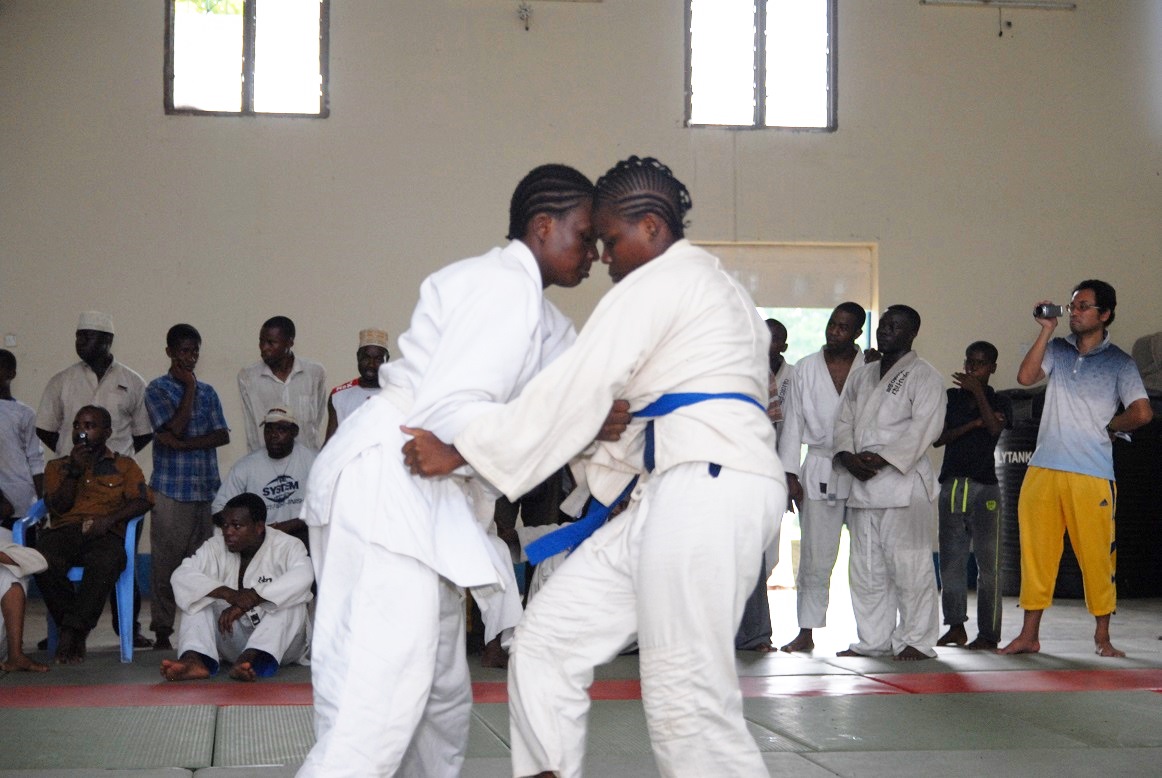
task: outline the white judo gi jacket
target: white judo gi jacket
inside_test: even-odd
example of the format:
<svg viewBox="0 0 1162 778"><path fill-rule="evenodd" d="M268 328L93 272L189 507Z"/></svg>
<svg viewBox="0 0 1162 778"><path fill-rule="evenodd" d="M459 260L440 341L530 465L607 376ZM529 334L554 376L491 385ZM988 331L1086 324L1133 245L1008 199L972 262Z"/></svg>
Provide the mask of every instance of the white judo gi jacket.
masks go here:
<svg viewBox="0 0 1162 778"><path fill-rule="evenodd" d="M576 338L572 324L543 294L542 279L532 252L519 240L483 255L447 266L425 279L409 328L399 339L401 358L380 367L381 392L348 417L317 458L309 479L304 521L318 528L331 522L332 497L343 468L358 457L381 457L382 483L369 484L366 520L371 528L371 541L393 552L414 558L456 584L467 587L497 584L512 563L496 553L476 519L463 477L427 480L411 476L404 465L401 449L407 439L398 428L400 424L427 429L448 443L474 418L514 398L527 381ZM315 561L325 571L325 548Z"/></svg>
<svg viewBox="0 0 1162 778"><path fill-rule="evenodd" d="M784 417L778 439L778 452L785 471L798 477L804 489L806 498L811 500L844 499L848 497L853 478L847 469L833 465L835 421L841 396L832 382L822 349L802 359L796 364L788 394L783 404ZM857 346L852 372L862 363L862 353ZM805 443L808 449L800 465L801 448Z"/></svg>
<svg viewBox="0 0 1162 778"><path fill-rule="evenodd" d="M255 554L242 577L241 588L252 588L264 601L255 609L271 612L307 603L312 599L311 588L314 578L311 563L301 541L274 528L267 528L263 542ZM216 530L214 535L182 562L171 578L176 604L182 611L196 613L220 600L207 596L221 585L238 589L241 554L228 551L220 530Z"/></svg>
<svg viewBox="0 0 1162 778"><path fill-rule="evenodd" d="M854 367L849 375L839 402L833 441L834 452L874 452L890 463L867 481L853 480L847 505L853 508L900 508L909 506L915 478L920 480L929 499L935 500L938 490L935 473L927 456L927 450L943 430L946 400L942 378L937 369L910 350L880 379L881 364L877 362Z"/></svg>
<svg viewBox="0 0 1162 778"><path fill-rule="evenodd" d="M633 420L619 441L592 443L616 398L628 400L632 411L639 410L662 395L675 392L744 393L766 406L768 391L767 353L770 334L747 293L712 254L682 239L657 258L631 272L602 298L572 347L531 381L516 401L467 425L453 442L480 474L511 499L516 499L584 450L583 480L597 499L607 505L618 497L632 477L642 471L645 420ZM785 480L775 450L775 431L762 410L747 402L723 399L693 404L654 420L657 473L686 462L711 462L730 468Z"/></svg>

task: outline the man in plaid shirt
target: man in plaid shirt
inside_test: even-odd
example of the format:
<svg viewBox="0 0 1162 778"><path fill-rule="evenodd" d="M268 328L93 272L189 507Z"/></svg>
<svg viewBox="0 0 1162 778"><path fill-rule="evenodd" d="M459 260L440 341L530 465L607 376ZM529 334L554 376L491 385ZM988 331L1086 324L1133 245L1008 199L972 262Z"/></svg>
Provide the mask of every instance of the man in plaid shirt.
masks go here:
<svg viewBox="0 0 1162 778"><path fill-rule="evenodd" d="M220 485L216 448L229 443L229 432L218 395L210 385L197 380L194 371L200 354L201 336L190 324L176 324L168 330L166 353L172 362L169 371L151 382L145 391L145 403L154 431L152 487L156 496L150 526L152 554L152 576L151 629L156 635L155 650L171 650L176 606L170 578L183 559L192 554L213 534L211 502Z"/></svg>

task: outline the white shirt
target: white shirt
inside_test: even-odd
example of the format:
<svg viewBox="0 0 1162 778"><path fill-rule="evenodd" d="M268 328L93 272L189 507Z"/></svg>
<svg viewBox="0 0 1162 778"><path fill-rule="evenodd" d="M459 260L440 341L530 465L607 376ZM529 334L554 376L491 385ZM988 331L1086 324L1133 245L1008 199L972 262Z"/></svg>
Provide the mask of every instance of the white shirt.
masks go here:
<svg viewBox="0 0 1162 778"><path fill-rule="evenodd" d="M46 386L37 411L36 427L51 432L57 432L59 436L55 453L59 456L66 456L72 448L72 426L76 413L87 404L104 407L112 416L112 433L106 444L114 452L130 457L135 455L133 436L151 435L153 431L144 402L146 383L138 373L114 360L99 381L93 369L83 362L78 362L53 376Z"/></svg>
<svg viewBox="0 0 1162 778"><path fill-rule="evenodd" d="M28 509L37 499L33 479L35 475L43 474L45 463L40 442L35 433L36 421L35 411L29 406L16 400L0 400L0 491L13 506L15 516L20 517L27 515Z"/></svg>
<svg viewBox="0 0 1162 778"><path fill-rule="evenodd" d="M242 401L248 451L253 452L265 447L261 423L269 409L279 407L290 411L298 421L300 443L316 449L321 445L326 426L328 389L324 369L319 363L295 355L292 369L285 382L279 379L266 364L261 361L240 370L237 380Z"/></svg>
<svg viewBox="0 0 1162 778"><path fill-rule="evenodd" d="M348 416L356 410L368 399L378 394L381 390L380 386L370 387L364 387L359 384L357 378L332 390L330 400L335 412L337 423L341 424Z"/></svg>
<svg viewBox="0 0 1162 778"><path fill-rule="evenodd" d="M296 442L291 453L281 459L272 459L264 448L247 455L236 462L223 482L212 504L212 513L218 513L232 497L245 492L250 492L262 497L267 507L267 524L274 524L302 517L305 488L310 470L316 456L316 451Z"/></svg>

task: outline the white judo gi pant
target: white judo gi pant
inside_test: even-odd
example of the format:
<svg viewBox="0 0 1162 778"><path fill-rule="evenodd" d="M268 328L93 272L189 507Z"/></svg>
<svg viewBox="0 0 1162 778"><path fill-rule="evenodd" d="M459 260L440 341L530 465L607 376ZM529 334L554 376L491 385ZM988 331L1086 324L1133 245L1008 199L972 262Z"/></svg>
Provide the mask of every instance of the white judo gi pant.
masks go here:
<svg viewBox="0 0 1162 778"><path fill-rule="evenodd" d="M846 499L828 500L814 500L806 499L801 503L800 524L801 532L799 566L796 579L798 624L801 629L825 628L831 579L838 553L842 528L846 514Z"/></svg>
<svg viewBox="0 0 1162 778"><path fill-rule="evenodd" d="M324 568L328 578L321 582L312 652L312 682L314 691L316 743L297 775L301 778L367 778L396 775L420 778L452 778L460 775L467 748L471 708L471 688L465 648L464 598L460 589L419 561L366 541L366 528L355 522L333 522L325 527L327 557ZM339 501L359 499L352 489L335 497ZM324 609L330 613L325 624L321 619Z"/></svg>
<svg viewBox="0 0 1162 778"><path fill-rule="evenodd" d="M259 609L260 622L255 626L247 613L233 623L231 634L223 634L218 628L218 618L230 605L221 599L196 612L179 611L177 641L178 657L187 651L195 651L217 661L225 660L233 663L244 650L251 649L260 650L272 656L282 665L298 662L307 655L309 643L308 629L309 625L308 610L306 603L270 612Z"/></svg>
<svg viewBox="0 0 1162 778"><path fill-rule="evenodd" d="M852 651L865 656L896 655L908 645L929 656L936 656L934 647L939 631L939 601L932 555L934 504L919 478L913 480L911 503L908 507L877 509L849 507L848 518L851 542L849 571L852 602L859 641L849 646Z"/></svg>
<svg viewBox="0 0 1162 778"><path fill-rule="evenodd" d="M601 528L564 561L527 609L514 639L508 681L514 775L525 777L549 769L566 778L582 776L592 668L607 661L636 638L639 645L642 695L653 750L662 776L767 776L759 751L744 722L733 643L744 603L753 588L762 553L785 507L786 490L776 479L725 469L711 477L706 463L687 463L646 479L628 509Z"/></svg>

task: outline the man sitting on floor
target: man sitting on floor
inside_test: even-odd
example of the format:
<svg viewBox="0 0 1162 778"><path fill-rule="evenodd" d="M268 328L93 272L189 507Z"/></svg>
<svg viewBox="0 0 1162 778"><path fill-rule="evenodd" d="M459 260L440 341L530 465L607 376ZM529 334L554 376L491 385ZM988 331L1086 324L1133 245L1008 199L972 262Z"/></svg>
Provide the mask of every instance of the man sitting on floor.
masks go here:
<svg viewBox="0 0 1162 778"><path fill-rule="evenodd" d="M266 507L262 498L252 493L242 493L229 500L221 513L221 531L206 542L174 572L171 581L180 615L178 633L179 660L163 660L160 674L172 681L208 678L218 672L220 656L234 663L229 677L246 682L273 675L281 664L300 662L308 655L310 627L307 609L314 577L304 544L276 529L266 527Z"/></svg>

